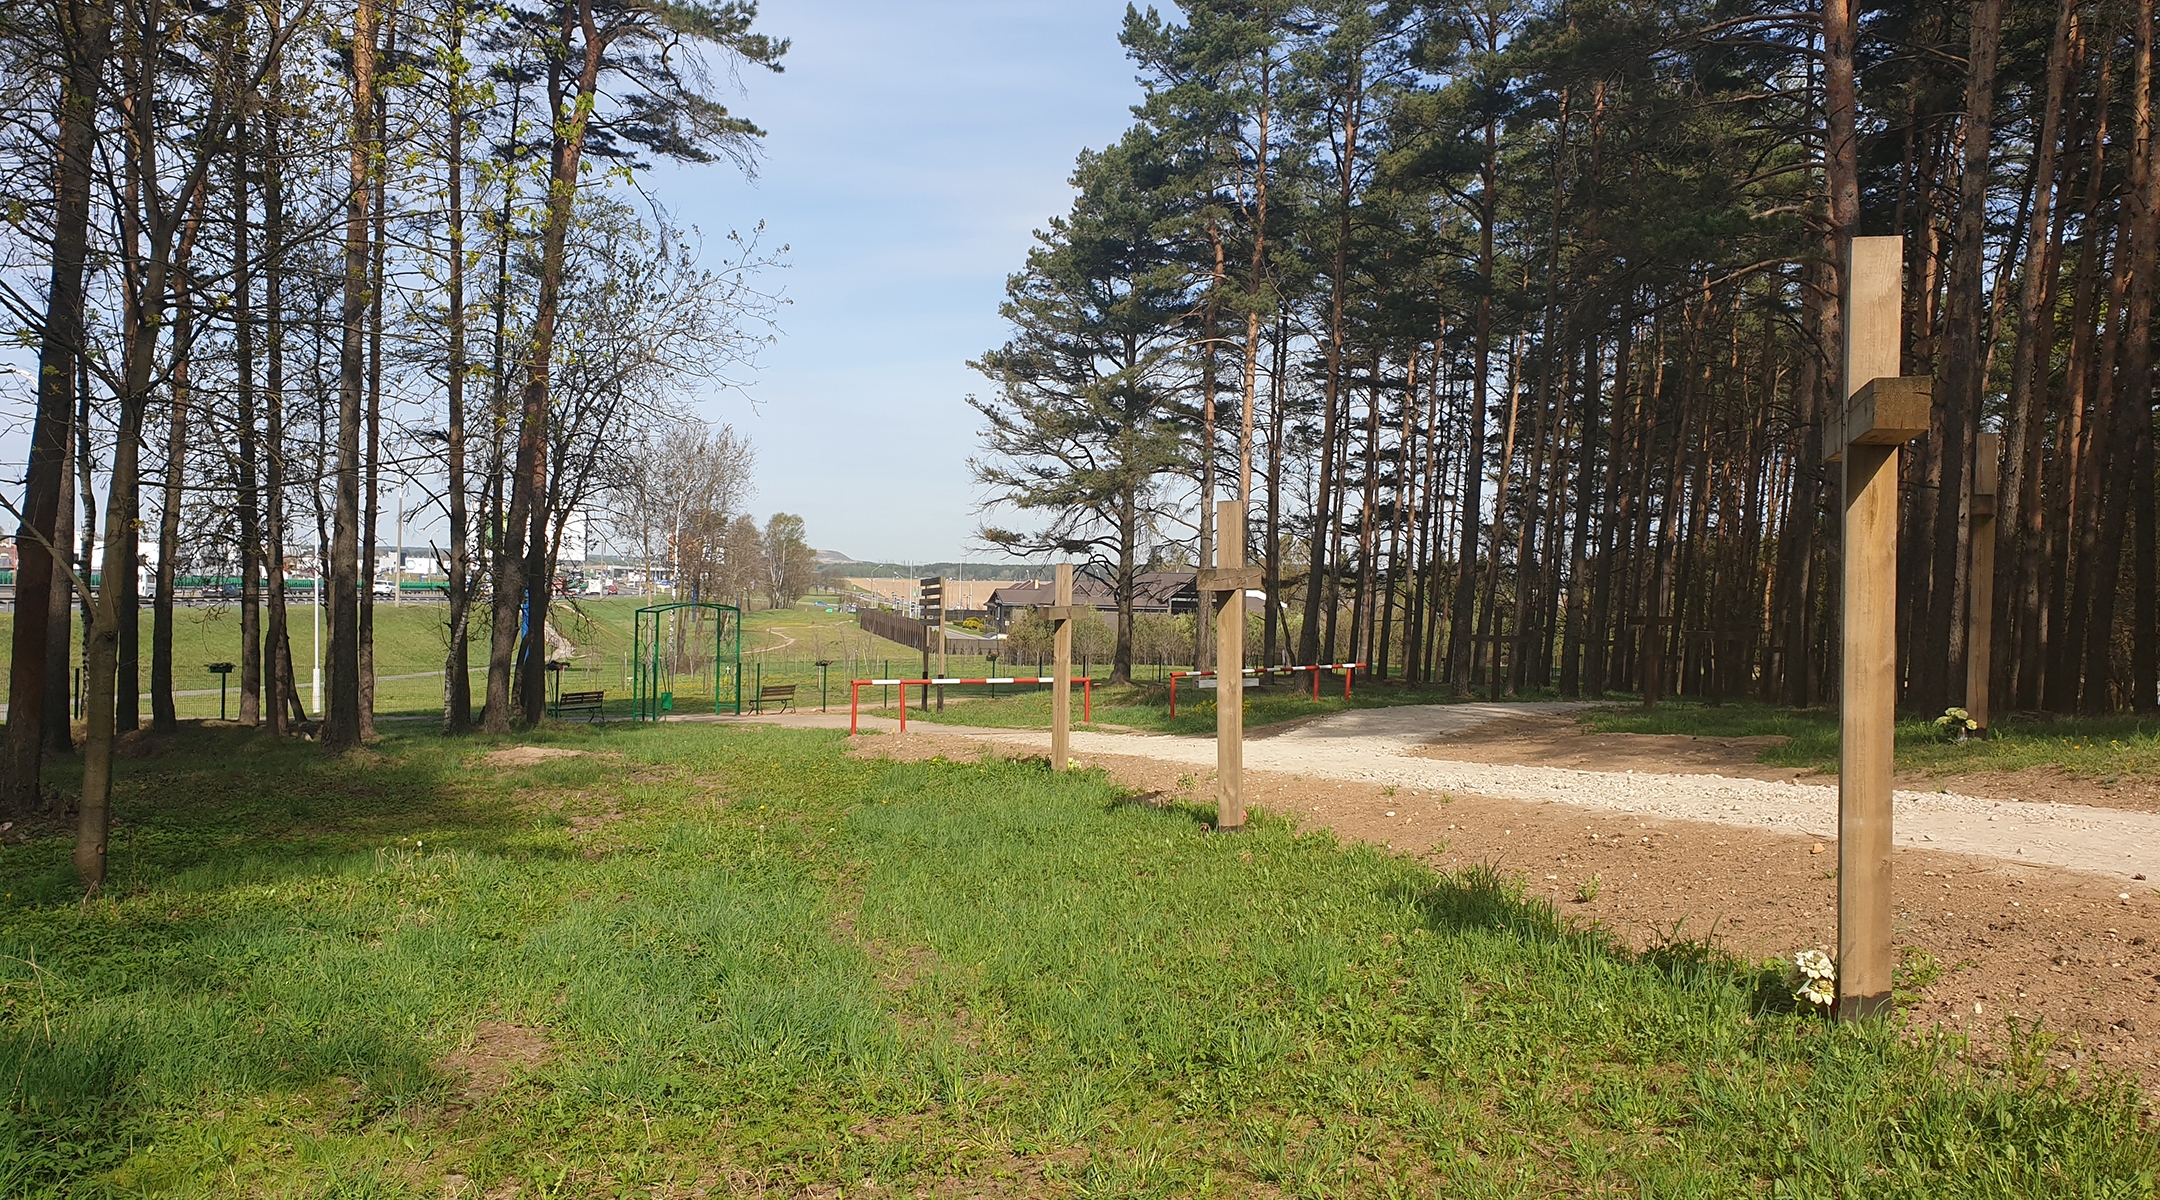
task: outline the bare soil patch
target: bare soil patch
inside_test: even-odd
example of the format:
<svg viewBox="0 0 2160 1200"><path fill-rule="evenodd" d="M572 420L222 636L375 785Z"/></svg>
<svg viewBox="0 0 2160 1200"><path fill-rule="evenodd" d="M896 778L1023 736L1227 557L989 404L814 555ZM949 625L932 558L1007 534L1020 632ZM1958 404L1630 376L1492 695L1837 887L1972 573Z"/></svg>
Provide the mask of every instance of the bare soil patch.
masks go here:
<svg viewBox="0 0 2160 1200"><path fill-rule="evenodd" d="M1525 765L1595 771L1640 771L1670 774L1711 774L1782 782L1814 774L1803 769L1768 766L1757 761L1766 750L1790 740L1781 736L1729 737L1600 733L1590 731L1568 715L1526 714L1492 721L1442 737L1413 753L1427 759L1501 765Z"/></svg>
<svg viewBox="0 0 2160 1200"><path fill-rule="evenodd" d="M477 1026L470 1044L444 1057L441 1065L448 1072L463 1079L462 1098L469 1103L486 1099L506 1087L520 1070L529 1070L545 1064L554 1057L552 1045L544 1031L503 1021L486 1021Z"/></svg>
<svg viewBox="0 0 2160 1200"><path fill-rule="evenodd" d="M1899 772L1895 786L1907 790L1948 790L1968 795L2018 800L2030 803L2061 803L2144 812L2160 812L2160 780L2130 776L2099 778L2075 775L2055 766L2027 768L2010 772L1977 772L1950 774ZM1803 780L1835 784L1835 774Z"/></svg>
<svg viewBox="0 0 2160 1200"><path fill-rule="evenodd" d="M1799 949L1836 947L1836 841L1701 822L1654 819L1557 803L1502 800L1248 770L1248 804L1422 859L1443 872L1492 862L1577 920L1599 924L1636 949L1671 938L1708 938L1745 959L1788 958ZM1999 1051L2010 1023L2059 1038L2047 1061L2066 1070L2102 1065L2136 1075L2147 1088L2160 1093L2160 884L2116 882L2077 872L1901 847L1894 852L1897 939L1908 956L1909 1020L1917 1031L1938 1026L1970 1033L1983 1051ZM1088 754L1078 757L1136 790L1208 803L1212 775L1187 765L1135 756ZM958 734L915 733L864 738L852 752L865 757L974 759L985 752L1009 756L1028 752Z"/></svg>
<svg viewBox="0 0 2160 1200"><path fill-rule="evenodd" d="M570 748L524 745L495 750L483 756L482 761L486 766L502 768L529 766L552 760L587 756L587 752Z"/></svg>

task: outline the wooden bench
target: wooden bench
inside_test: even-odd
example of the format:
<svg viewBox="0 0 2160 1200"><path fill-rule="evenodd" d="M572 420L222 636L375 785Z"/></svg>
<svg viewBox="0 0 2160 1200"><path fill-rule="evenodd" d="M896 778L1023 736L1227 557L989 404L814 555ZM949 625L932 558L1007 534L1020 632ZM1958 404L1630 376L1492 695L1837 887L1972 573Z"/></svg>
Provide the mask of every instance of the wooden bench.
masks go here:
<svg viewBox="0 0 2160 1200"><path fill-rule="evenodd" d="M597 691L566 692L559 695L556 702L554 715L558 718L574 713L586 713L588 721L602 720L604 713L605 690Z"/></svg>
<svg viewBox="0 0 2160 1200"><path fill-rule="evenodd" d="M797 686L792 684L786 685L766 685L761 687L753 706L753 712L761 714L764 706L769 703L777 704L782 713L789 711L792 707Z"/></svg>

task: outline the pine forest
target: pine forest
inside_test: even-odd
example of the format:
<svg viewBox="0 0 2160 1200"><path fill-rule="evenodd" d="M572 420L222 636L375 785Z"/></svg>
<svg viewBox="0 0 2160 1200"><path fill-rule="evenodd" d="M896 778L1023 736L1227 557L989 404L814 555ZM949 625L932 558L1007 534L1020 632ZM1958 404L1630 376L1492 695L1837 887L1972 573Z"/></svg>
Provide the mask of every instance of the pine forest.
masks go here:
<svg viewBox="0 0 2160 1200"><path fill-rule="evenodd" d="M1998 487L1991 679L2006 708L2099 713L2160 703L2155 576L2152 326L2160 189L2152 154L2153 6L2145 0L1790 6L1754 3L1305 4L1192 0L1174 9L1129 10L1122 36L1139 78L1130 132L1077 160L1073 209L1048 227L1008 290L1009 341L981 357L985 487L1041 521L983 532L1009 548L1087 553L1119 581L1163 562L1213 562L1210 498L1246 501L1250 558L1266 567L1263 662L1369 661L1378 675L1475 694L1746 698L1803 706L1836 702L1840 472L1819 446L1823 423L1843 410L1844 250L1854 236L1900 236L1906 245L1902 374L1932 381L1932 428L1902 456L1897 669L1905 707L1933 714L1960 702L1966 687L1975 481Z"/></svg>

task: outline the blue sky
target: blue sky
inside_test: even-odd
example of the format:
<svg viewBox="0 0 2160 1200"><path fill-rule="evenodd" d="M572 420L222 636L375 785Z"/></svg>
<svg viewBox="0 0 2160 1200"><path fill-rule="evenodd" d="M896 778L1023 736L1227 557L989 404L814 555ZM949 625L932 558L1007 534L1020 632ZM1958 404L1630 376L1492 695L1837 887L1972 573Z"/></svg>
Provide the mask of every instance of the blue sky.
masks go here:
<svg viewBox="0 0 2160 1200"><path fill-rule="evenodd" d="M1139 93L1117 38L1125 0L935 0L895 4L850 0L762 0L759 26L794 41L782 75L746 74L734 109L767 129L765 153L754 182L723 166L664 170L653 181L654 192L683 222L699 226L717 253L721 233L766 221L768 243L790 245L789 268L774 275L792 304L781 312L782 337L763 357L747 395L716 397L704 411L750 434L760 454L754 511L802 514L814 544L859 558L904 561L987 557L970 543L980 497L965 468L976 443L977 417L963 400L983 385L965 362L1005 339L997 311L1005 277L1023 263L1033 232L1070 205L1068 178L1076 153L1120 136Z"/></svg>

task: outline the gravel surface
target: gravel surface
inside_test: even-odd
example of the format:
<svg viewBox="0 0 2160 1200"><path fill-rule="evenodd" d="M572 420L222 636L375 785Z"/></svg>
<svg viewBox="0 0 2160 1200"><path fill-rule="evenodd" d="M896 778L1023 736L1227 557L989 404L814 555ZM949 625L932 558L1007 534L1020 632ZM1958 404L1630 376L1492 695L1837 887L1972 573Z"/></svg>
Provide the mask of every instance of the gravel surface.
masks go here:
<svg viewBox="0 0 2160 1200"><path fill-rule="evenodd" d="M1517 800L1554 802L1588 808L1834 839L1837 828L1837 801L1834 789L1714 775L1587 771L1526 765L1490 765L1411 756L1409 752L1485 722L1526 713L1562 713L1592 705L1528 703L1413 706L1356 710L1247 740L1244 760L1249 769ZM1899 845L2096 873L2126 880L2160 880L2160 814L1942 792L1897 791L1894 795L1894 838ZM1074 753L1137 755L1211 769L1216 761L1213 738L1084 732L1072 735ZM937 730L1011 744L1046 747L1048 732L941 727Z"/></svg>

